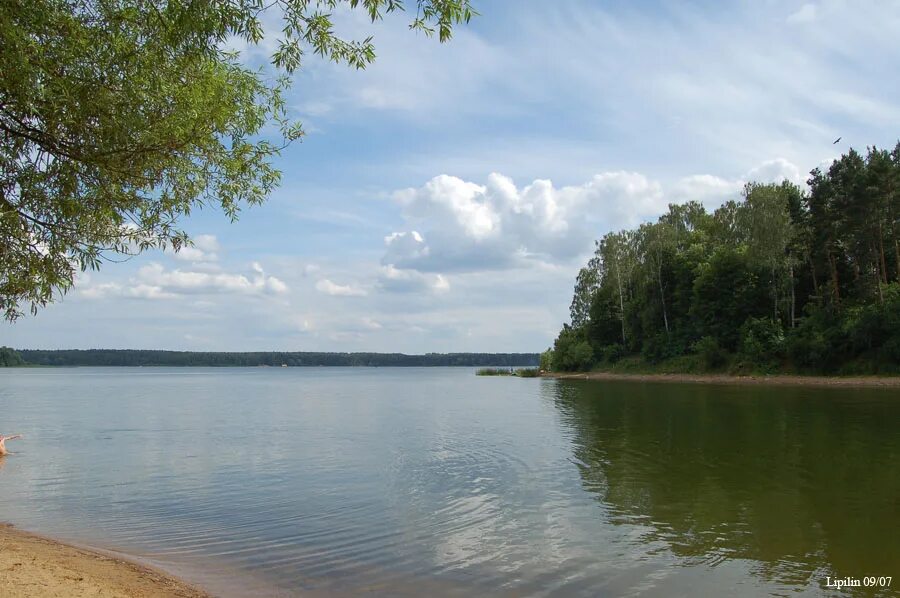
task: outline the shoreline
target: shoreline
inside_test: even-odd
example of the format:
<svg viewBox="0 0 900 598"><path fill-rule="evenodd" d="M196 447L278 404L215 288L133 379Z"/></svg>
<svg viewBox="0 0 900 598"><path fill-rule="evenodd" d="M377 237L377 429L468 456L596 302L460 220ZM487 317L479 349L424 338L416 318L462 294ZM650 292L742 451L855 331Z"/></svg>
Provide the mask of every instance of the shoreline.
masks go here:
<svg viewBox="0 0 900 598"><path fill-rule="evenodd" d="M637 382L662 382L692 384L783 386L800 387L849 388L900 388L900 377L859 376L853 377L806 376L796 375L757 375L737 376L725 374L667 374L663 373L653 374L600 372L542 372L540 377L568 380L587 380Z"/></svg>
<svg viewBox="0 0 900 598"><path fill-rule="evenodd" d="M4 547L0 552L0 593L13 598L35 596L70 596L74 598L94 596L128 597L211 598L211 594L179 578L124 554L71 544L19 529L8 523L0 523L0 543Z"/></svg>

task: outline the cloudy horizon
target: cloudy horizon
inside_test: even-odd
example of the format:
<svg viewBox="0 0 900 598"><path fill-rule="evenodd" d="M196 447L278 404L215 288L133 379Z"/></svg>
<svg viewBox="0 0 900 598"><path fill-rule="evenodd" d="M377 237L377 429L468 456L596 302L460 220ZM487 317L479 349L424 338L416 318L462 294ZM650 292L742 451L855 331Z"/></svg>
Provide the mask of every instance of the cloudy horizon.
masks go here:
<svg viewBox="0 0 900 598"><path fill-rule="evenodd" d="M445 46L408 31L402 16L374 25L378 62L363 73L309 58L287 101L309 134L277 160L284 181L264 205L244 210L236 224L216 210L202 210L183 222L195 244L177 253L155 251L81 275L65 298L2 328L0 344L20 348L118 348L223 351L536 352L547 348L567 317L574 278L602 234L655 219L670 203L698 200L710 209L738 196L747 180L804 182L808 172L852 148L893 147L900 134L900 81L888 75L900 66L900 2L851 3L842 1L731 3L595 3L477 2L481 15ZM341 33L367 30L361 14L341 14L337 24ZM266 51L265 44L244 54L250 62Z"/></svg>

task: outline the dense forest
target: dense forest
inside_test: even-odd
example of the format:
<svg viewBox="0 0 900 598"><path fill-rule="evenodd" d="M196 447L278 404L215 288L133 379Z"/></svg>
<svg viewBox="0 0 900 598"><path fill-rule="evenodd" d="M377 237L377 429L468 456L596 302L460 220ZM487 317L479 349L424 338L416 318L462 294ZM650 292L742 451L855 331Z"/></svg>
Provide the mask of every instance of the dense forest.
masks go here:
<svg viewBox="0 0 900 598"><path fill-rule="evenodd" d="M430 353L423 355L409 355L397 353L338 353L316 352L198 352L139 350L26 350L13 351L5 348L0 354L0 365L81 366L239 366L247 367L258 366L438 366L532 366L538 364L539 355L524 353ZM4 359L9 352L9 363Z"/></svg>
<svg viewBox="0 0 900 598"><path fill-rule="evenodd" d="M834 161L826 171L812 170L805 190L788 182L777 184L747 183L740 201L728 201L710 214L697 202L671 206L655 223L645 223L636 229L609 233L597 242L595 253L577 277L570 313L571 319L542 358L542 367L563 371L662 365L680 371L789 372L829 374L872 373L900 373L900 143L891 151L870 148L865 156L853 150Z"/></svg>

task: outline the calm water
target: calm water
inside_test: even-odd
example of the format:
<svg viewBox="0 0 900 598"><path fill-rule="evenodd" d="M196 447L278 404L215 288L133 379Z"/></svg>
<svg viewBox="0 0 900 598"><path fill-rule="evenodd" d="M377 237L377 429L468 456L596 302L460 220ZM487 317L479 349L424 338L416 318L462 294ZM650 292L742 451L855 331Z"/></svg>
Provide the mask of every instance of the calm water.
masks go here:
<svg viewBox="0 0 900 598"><path fill-rule="evenodd" d="M733 596L835 594L825 588L826 577L894 576L892 595L900 594L900 392L868 390L774 389L475 377L470 369L217 369L0 369L0 432L23 432L27 439L8 443L15 454L0 461L0 518L29 529L140 555L226 594L416 595Z"/></svg>

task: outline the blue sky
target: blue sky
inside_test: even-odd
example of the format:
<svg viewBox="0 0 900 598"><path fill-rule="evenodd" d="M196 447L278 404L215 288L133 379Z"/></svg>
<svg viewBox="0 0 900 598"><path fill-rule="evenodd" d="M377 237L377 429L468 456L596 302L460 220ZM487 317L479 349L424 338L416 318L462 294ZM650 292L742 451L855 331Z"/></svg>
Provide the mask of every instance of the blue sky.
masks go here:
<svg viewBox="0 0 900 598"><path fill-rule="evenodd" d="M653 219L669 203L697 199L711 208L737 195L745 180L805 180L807 172L852 147L893 146L900 134L900 1L601 2L476 0L480 16L445 45L408 31L402 14L373 26L357 13L337 14L337 30L350 37L374 31L378 62L363 73L310 58L296 78L288 103L309 134L282 155L283 183L265 205L246 210L235 225L214 209L196 213L184 223L198 245L180 254L154 252L83 275L66 297L37 314L3 326L1 343L21 348L154 348L190 350L539 351L547 347L567 317L573 279L602 233ZM269 38L260 48L243 48L246 62L257 64L271 47Z"/></svg>

